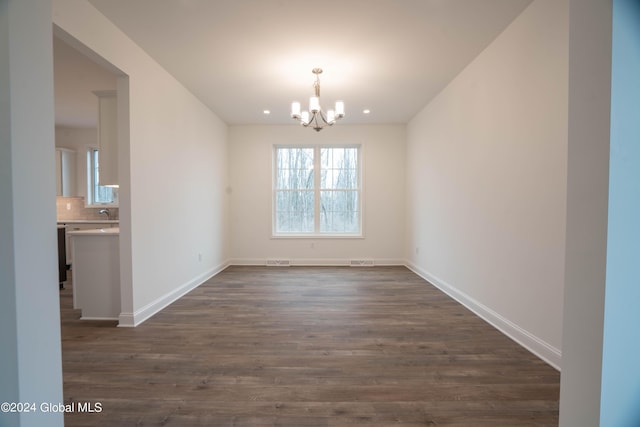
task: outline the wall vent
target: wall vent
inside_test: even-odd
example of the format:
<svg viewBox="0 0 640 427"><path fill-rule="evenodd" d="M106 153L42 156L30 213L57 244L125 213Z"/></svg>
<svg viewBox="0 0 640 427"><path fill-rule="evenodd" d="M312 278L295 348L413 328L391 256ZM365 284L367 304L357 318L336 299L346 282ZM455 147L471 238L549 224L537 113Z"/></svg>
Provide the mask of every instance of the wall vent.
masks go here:
<svg viewBox="0 0 640 427"><path fill-rule="evenodd" d="M281 267L287 267L291 265L290 260L286 259L267 259L266 262L266 266Z"/></svg>
<svg viewBox="0 0 640 427"><path fill-rule="evenodd" d="M370 267L374 266L374 260L372 259L357 259L353 260L350 260L350 266L353 267Z"/></svg>

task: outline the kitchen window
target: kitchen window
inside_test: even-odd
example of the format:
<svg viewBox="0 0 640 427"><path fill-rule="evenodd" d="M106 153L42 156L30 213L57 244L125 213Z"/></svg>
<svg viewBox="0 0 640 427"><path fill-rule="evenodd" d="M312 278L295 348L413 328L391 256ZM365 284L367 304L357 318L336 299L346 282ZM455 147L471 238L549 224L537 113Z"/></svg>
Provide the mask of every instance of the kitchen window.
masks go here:
<svg viewBox="0 0 640 427"><path fill-rule="evenodd" d="M335 146L275 146L273 160L273 236L362 236L361 184L361 147L357 145Z"/></svg>
<svg viewBox="0 0 640 427"><path fill-rule="evenodd" d="M94 148L90 148L87 153L87 165L88 177L87 181L88 185L88 195L87 200L90 205L118 205L118 188L100 185L99 174L99 150Z"/></svg>

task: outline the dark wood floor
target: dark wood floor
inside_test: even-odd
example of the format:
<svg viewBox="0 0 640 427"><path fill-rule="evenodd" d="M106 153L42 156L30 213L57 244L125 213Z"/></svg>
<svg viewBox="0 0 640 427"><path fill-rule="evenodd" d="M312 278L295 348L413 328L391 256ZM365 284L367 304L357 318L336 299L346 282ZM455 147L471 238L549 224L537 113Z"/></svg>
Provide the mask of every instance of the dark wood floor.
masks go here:
<svg viewBox="0 0 640 427"><path fill-rule="evenodd" d="M81 322L71 303L71 285L61 292L64 388L64 401L100 403L102 411L98 413L66 413L66 426L433 426L557 426L560 374L404 267L341 268L271 267L230 267L137 328L116 328L114 322Z"/></svg>

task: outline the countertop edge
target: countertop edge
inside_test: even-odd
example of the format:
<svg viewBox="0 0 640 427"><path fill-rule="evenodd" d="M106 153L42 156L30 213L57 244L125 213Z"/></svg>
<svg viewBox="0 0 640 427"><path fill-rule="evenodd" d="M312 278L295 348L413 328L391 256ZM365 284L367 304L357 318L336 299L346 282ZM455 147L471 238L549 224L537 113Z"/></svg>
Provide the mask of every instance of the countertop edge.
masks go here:
<svg viewBox="0 0 640 427"><path fill-rule="evenodd" d="M70 231L66 233L73 237L74 236L119 236L119 227L112 227L110 228L94 229L82 230Z"/></svg>
<svg viewBox="0 0 640 427"><path fill-rule="evenodd" d="M64 224L115 224L119 223L119 220L57 220L57 225Z"/></svg>

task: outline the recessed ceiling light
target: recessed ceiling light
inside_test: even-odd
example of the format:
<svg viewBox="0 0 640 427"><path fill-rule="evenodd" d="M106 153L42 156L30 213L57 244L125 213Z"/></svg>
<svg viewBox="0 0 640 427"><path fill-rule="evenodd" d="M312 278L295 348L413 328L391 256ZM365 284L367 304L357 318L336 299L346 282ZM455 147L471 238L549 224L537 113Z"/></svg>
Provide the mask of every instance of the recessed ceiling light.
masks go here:
<svg viewBox="0 0 640 427"><path fill-rule="evenodd" d="M368 109L364 109L363 112L363 114L370 114L370 110Z"/></svg>
<svg viewBox="0 0 640 427"><path fill-rule="evenodd" d="M268 115L270 114L270 110L263 110L263 114Z"/></svg>

